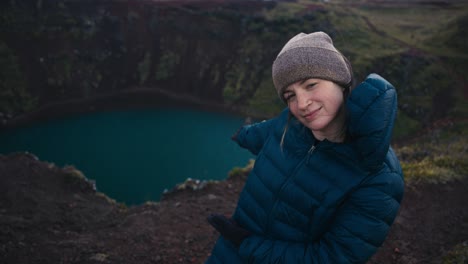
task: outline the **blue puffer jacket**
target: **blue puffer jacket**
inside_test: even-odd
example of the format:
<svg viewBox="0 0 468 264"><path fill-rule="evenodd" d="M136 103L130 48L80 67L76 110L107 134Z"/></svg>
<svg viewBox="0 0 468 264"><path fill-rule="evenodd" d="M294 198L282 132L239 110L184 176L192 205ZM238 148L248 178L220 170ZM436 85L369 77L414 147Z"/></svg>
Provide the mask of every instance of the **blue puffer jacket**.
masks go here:
<svg viewBox="0 0 468 264"><path fill-rule="evenodd" d="M207 263L365 263L383 242L393 221L396 217L403 194L404 185L401 167L390 145L391 134L397 109L397 99L395 89L386 80L375 74L371 74L364 82L354 89L347 101L348 115L348 139L343 143L333 143L325 140L313 148L315 140L310 130L293 118L290 122L282 149L280 143L289 114L287 109L274 119L243 127L238 136L239 145L258 155L254 166L241 193L236 210L233 217L239 225L249 230L254 234L243 241L239 249L235 248L230 242L220 237L217 242Z"/></svg>

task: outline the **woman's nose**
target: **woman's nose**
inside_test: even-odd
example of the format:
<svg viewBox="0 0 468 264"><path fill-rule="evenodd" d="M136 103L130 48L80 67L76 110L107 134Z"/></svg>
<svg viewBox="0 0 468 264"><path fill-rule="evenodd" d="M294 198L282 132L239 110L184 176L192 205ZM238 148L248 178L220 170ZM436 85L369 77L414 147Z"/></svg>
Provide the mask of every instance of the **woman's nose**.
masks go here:
<svg viewBox="0 0 468 264"><path fill-rule="evenodd" d="M309 97L302 93L299 93L295 96L297 96L298 106L301 109L303 109L307 108L311 101Z"/></svg>

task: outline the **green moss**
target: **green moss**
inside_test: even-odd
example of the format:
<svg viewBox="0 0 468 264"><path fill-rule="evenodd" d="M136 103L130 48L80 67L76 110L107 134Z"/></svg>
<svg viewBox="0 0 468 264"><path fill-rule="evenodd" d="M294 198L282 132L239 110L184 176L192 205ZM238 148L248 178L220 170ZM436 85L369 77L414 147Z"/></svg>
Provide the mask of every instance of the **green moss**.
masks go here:
<svg viewBox="0 0 468 264"><path fill-rule="evenodd" d="M440 30L449 31L454 27L449 25L453 20L462 15L466 12L466 8L435 8L428 5L423 5L407 6L404 8L397 6L392 7L381 5L382 6L373 5L371 6L364 6L359 8L355 8L354 11L365 17L380 31L409 45L426 50L435 43L429 40Z"/></svg>
<svg viewBox="0 0 468 264"><path fill-rule="evenodd" d="M251 159L248 164L244 167L243 168L239 167L236 167L231 170L228 175L229 178L234 177L239 177L246 176L247 173L250 172L253 167L255 163L255 160Z"/></svg>
<svg viewBox="0 0 468 264"><path fill-rule="evenodd" d="M11 49L4 43L0 41L0 112L1 112L13 115L29 111L35 108L37 104L37 99L31 96L27 88L26 78L22 71L21 72L19 61Z"/></svg>
<svg viewBox="0 0 468 264"><path fill-rule="evenodd" d="M67 166L63 168L64 172L66 173L66 177L67 177L71 179L75 179L77 181L87 181L87 179L81 171L72 166Z"/></svg>
<svg viewBox="0 0 468 264"><path fill-rule="evenodd" d="M266 18L270 20L274 19L283 18L283 17L288 18L293 17L298 13L303 10L304 10L305 6L299 3L289 2L277 2L275 8L271 9L265 9L263 15Z"/></svg>
<svg viewBox="0 0 468 264"><path fill-rule="evenodd" d="M262 33L257 31L262 28L265 22L262 20L251 20L246 27L250 32L247 37L242 40L241 45L239 49L237 58L229 71L225 74L226 84L222 94L227 103L236 103L241 100L245 103L245 97L250 98L253 93L258 89L258 85L264 77L264 72L266 72L266 68L261 66L264 64L265 59L271 52L264 47L264 38L257 36Z"/></svg>
<svg viewBox="0 0 468 264"><path fill-rule="evenodd" d="M351 59L354 67L358 69L360 64L368 65L369 61L379 57L388 56L402 51L402 48L393 40L373 30L362 15L354 9L336 7L331 11L329 13L329 18L336 31L334 38L335 46L345 54L355 54Z"/></svg>
<svg viewBox="0 0 468 264"><path fill-rule="evenodd" d="M99 197L99 198L104 200L108 203L112 205L116 205L117 206L119 210L123 210L123 211L127 210L127 207L125 203L119 203L115 200L111 198L104 193L100 192L96 192L95 195L95 196Z"/></svg>
<svg viewBox="0 0 468 264"><path fill-rule="evenodd" d="M468 125L465 121L455 125L432 129L431 132L417 138L417 141L400 148L396 148L397 155L399 156L405 177L409 181L425 181L437 183L446 182L468 176L468 139L464 136L468 130Z"/></svg>
<svg viewBox="0 0 468 264"><path fill-rule="evenodd" d="M151 60L152 60L150 52L146 52L144 57L142 61L138 64L139 80L140 85L144 83L147 79L149 77L151 64Z"/></svg>
<svg viewBox="0 0 468 264"><path fill-rule="evenodd" d="M468 49L468 42L466 36L468 33L468 9L463 8L452 14L449 19L448 18L446 23L442 23L435 27L435 32L423 43L427 46L427 50L434 54L446 56L460 57L466 59L468 56L465 51Z"/></svg>
<svg viewBox="0 0 468 264"><path fill-rule="evenodd" d="M463 264L468 263L468 241L462 243L455 246L448 254L444 256L443 260L443 264Z"/></svg>
<svg viewBox="0 0 468 264"><path fill-rule="evenodd" d="M36 93L50 97L40 101L92 96L99 91L116 91L122 84L135 85L158 85L160 80L185 77L193 85L189 88L196 94L214 93L218 99L221 93L225 102L250 112L260 112L268 117L274 115L284 106L277 97L271 81L271 63L285 42L299 32L325 31L331 35L335 44L351 61L359 82L370 72L377 72L394 84L398 91L401 114L398 118L395 133L396 137L408 135L434 119L450 116L463 118L468 112L465 90L468 62L466 34L468 17L465 3L450 3L450 8L435 8L430 5L407 5L402 9L398 2L391 5L379 5L364 1L352 5L344 1L323 2L319 1L298 0L271 3L260 11L243 10L234 6L211 9L193 7L185 8L161 7L145 10L145 14L130 10L121 16L84 10L74 10L65 2L48 10L39 1L36 8L17 5L0 11L0 22L5 30L24 42L39 43L31 47L31 54L38 57L44 56L41 46L52 42L57 49L46 58L53 57L55 61L47 60L43 83L49 82L50 86ZM0 111L12 113L26 111L37 103L29 94L33 89L25 82L31 76L25 76L12 50L6 51L11 55L4 56L4 49L0 46L3 84L0 90ZM149 35L131 40L129 30L147 16ZM144 54L137 66L124 67L125 62L133 61L135 54ZM141 50L154 44L154 49ZM107 87L101 87L101 80L105 81Z"/></svg>
<svg viewBox="0 0 468 264"><path fill-rule="evenodd" d="M287 106L282 102L278 96L275 88L271 79L270 72L264 74L267 75L263 77L263 80L257 88L255 93L252 98L248 101L248 105L251 112L255 111L255 115L260 116L270 116L273 114L277 114Z"/></svg>
<svg viewBox="0 0 468 264"><path fill-rule="evenodd" d="M174 72L176 67L179 63L181 58L179 54L174 52L168 51L165 53L160 57L155 76L157 80L161 80L170 78L170 77L174 76Z"/></svg>
<svg viewBox="0 0 468 264"><path fill-rule="evenodd" d="M411 181L424 181L434 183L445 183L457 179L465 177L457 171L457 167L459 166L463 167L466 166L465 162L459 160L455 160L451 157L443 156L444 157L429 158L425 158L420 161L406 162L402 162L402 166L403 172L406 178Z"/></svg>
<svg viewBox="0 0 468 264"><path fill-rule="evenodd" d="M403 112L399 111L394 125L393 136L393 138L397 139L400 138L407 137L413 134L421 128L421 123L416 120L411 118Z"/></svg>
<svg viewBox="0 0 468 264"><path fill-rule="evenodd" d="M49 58L50 62L47 65L47 73L49 77L48 85L52 86L56 86L54 88L59 91L60 95L66 93L65 89L69 87L72 82L71 78L73 67L74 62L70 55L63 53L59 53L54 56Z"/></svg>

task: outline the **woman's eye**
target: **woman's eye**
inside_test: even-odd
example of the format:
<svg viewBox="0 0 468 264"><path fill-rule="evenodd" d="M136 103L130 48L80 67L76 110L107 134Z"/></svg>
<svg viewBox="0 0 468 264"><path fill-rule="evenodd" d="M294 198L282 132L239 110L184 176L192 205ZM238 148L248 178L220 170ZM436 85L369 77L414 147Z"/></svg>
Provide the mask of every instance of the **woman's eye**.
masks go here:
<svg viewBox="0 0 468 264"><path fill-rule="evenodd" d="M284 95L284 97L286 101L289 101L296 95L292 93L288 93Z"/></svg>
<svg viewBox="0 0 468 264"><path fill-rule="evenodd" d="M306 88L309 89L313 88L316 84L317 83L311 83L307 85Z"/></svg>

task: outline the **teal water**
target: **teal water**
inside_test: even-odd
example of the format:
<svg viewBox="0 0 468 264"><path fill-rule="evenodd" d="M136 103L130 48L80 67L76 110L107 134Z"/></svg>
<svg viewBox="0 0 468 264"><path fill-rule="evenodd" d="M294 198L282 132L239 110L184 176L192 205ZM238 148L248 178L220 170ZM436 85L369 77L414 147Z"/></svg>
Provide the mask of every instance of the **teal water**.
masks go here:
<svg viewBox="0 0 468 264"><path fill-rule="evenodd" d="M225 179L232 168L237 166L244 167L253 156L249 152L230 140L231 135L243 124L243 118L222 114L184 110L135 110L129 111L95 113L51 121L31 126L0 132L0 153L5 154L17 151L27 151L37 156L40 160L54 163L58 166L73 165L89 179L95 180L98 191L103 192L113 199L130 205L143 203L149 200L158 201L164 189L170 189L189 178L205 180L216 180Z"/></svg>

